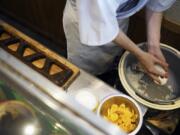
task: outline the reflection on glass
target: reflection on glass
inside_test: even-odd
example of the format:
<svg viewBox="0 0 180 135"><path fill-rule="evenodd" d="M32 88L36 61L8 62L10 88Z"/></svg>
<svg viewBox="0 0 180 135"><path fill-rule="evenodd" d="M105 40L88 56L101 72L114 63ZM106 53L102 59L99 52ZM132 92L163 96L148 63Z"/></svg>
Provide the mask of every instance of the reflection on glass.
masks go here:
<svg viewBox="0 0 180 135"><path fill-rule="evenodd" d="M29 113L25 112L25 108L24 111L22 106L19 110L20 106L17 110L20 112L23 112L25 120L22 122L22 117L19 117L17 121L15 122L13 118L15 117L9 113L8 112L2 123L1 119L2 120L0 117L0 135L12 135L12 134L17 135L68 135L70 134L61 124L57 122L53 116L47 114L41 110L40 111L39 107L30 105L26 100L26 99L21 96L15 91L11 89L4 83L0 80L0 115L2 111L2 107L1 109L3 103L6 103L11 101L20 103L28 105L23 107L26 107L28 107L27 106L33 110L33 115L32 115ZM4 129L6 129L2 127L5 126L7 127L7 131L9 131L5 134L3 132ZM6 123L8 124L4 125L4 123ZM14 108L16 108L13 104ZM21 121L19 124L19 120ZM10 124L7 123L10 122L11 124ZM14 124L13 125L12 123L14 122ZM17 113L12 113L15 114ZM9 120L8 122L6 121ZM2 133L1 131L2 129Z"/></svg>
<svg viewBox="0 0 180 135"><path fill-rule="evenodd" d="M38 122L36 121L32 123L25 124L22 129L22 134L25 135L39 135L41 132L41 128L37 126L38 124Z"/></svg>

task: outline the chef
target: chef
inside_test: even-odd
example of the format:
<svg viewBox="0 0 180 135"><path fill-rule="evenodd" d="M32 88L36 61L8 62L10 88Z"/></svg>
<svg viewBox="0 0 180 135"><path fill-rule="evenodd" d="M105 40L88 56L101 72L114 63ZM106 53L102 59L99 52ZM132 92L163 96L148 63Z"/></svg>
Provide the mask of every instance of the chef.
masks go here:
<svg viewBox="0 0 180 135"><path fill-rule="evenodd" d="M168 68L168 65L160 49L160 31L161 27L162 15L163 11L167 10L176 0L67 0L66 6L64 11L63 22L64 29L67 41L67 45L68 59L73 63L92 74L99 75L107 71L110 65L112 65L114 59L117 55L121 54L123 49L125 49L132 53L139 61L142 65L150 77L157 81L159 81L157 76L167 77L167 72L163 73L158 71L155 67L158 63L166 72ZM128 26L129 17L133 15L144 7L146 8L147 39L148 51L147 53L136 46L136 45L126 34Z"/></svg>

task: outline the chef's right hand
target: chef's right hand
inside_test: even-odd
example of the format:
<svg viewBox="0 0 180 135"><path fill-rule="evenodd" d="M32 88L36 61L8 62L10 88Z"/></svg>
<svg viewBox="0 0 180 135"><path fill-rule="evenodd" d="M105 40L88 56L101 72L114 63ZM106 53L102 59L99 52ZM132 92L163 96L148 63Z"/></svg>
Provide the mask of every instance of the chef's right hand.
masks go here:
<svg viewBox="0 0 180 135"><path fill-rule="evenodd" d="M140 57L138 57L139 62L140 62L147 73L152 79L158 82L159 82L158 76L165 77L167 78L168 76L167 69L168 71L168 64L165 62L160 60L151 54L146 52L143 52L141 56L140 54ZM164 73L163 73L159 71L155 68L155 64L156 65L158 64L163 67L166 72Z"/></svg>

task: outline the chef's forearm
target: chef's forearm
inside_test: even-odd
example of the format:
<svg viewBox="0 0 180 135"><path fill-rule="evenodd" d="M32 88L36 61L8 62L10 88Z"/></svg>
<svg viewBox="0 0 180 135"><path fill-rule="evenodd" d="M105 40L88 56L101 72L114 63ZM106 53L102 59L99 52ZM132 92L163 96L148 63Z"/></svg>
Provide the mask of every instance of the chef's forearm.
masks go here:
<svg viewBox="0 0 180 135"><path fill-rule="evenodd" d="M119 46L127 50L137 57L141 57L144 52L139 48L138 48L134 42L121 31L119 33L113 41L114 42Z"/></svg>
<svg viewBox="0 0 180 135"><path fill-rule="evenodd" d="M147 40L149 47L159 47L160 43L161 28L162 16L162 12L155 12L147 8L146 11L146 17L147 33Z"/></svg>

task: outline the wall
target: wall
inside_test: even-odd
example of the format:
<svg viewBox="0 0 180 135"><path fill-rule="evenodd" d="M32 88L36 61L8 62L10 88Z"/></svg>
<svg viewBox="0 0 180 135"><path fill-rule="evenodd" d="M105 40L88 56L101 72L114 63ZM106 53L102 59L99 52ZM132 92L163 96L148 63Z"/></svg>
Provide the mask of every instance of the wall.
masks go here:
<svg viewBox="0 0 180 135"><path fill-rule="evenodd" d="M146 42L146 32L145 15L144 10L142 10L142 11L131 17L130 22L128 33L129 37L136 43ZM180 44L179 46L180 40L180 33L179 28L180 30L180 25L176 26L175 29L178 30L178 33L173 30L172 27L170 30L170 27L174 26L175 24L167 25L167 22L164 18L162 22L161 37L161 42L171 46L179 50L180 50Z"/></svg>
<svg viewBox="0 0 180 135"><path fill-rule="evenodd" d="M63 11L66 0L0 0L0 10L2 13L11 17L22 24L23 26L27 27L49 40L56 44L58 48L65 50L66 48L66 43L62 25L62 19Z"/></svg>

